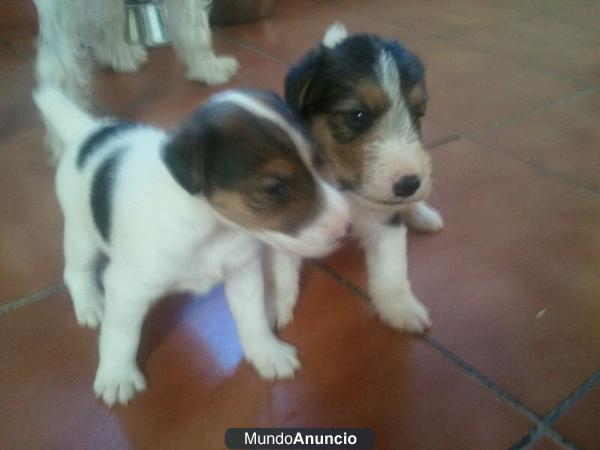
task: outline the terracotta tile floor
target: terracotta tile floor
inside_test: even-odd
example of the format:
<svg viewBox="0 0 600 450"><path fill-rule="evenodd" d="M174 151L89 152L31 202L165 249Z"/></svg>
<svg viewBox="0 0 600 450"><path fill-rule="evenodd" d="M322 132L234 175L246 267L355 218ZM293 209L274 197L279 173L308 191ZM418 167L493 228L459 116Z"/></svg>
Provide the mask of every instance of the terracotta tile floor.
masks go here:
<svg viewBox="0 0 600 450"><path fill-rule="evenodd" d="M33 79L35 16L30 1L8 0L0 19L0 351L0 449L221 449L226 428L247 426L363 426L375 429L378 449L599 449L600 445L600 105L599 8L593 0L548 1L436 0L281 0L272 18L258 23L214 29L218 51L235 55L241 61L242 71L228 86L264 87L280 91L288 65L315 43L329 23L341 18L354 31L372 31L402 40L421 55L428 68L431 103L424 127L425 141L432 148L437 180L432 202L445 215L446 229L436 236L410 234L410 269L415 292L430 307L435 326L427 337L418 338L394 332L378 322L363 295L366 277L361 251L353 244L305 270L295 321L280 335L299 348L303 367L294 381L265 383L243 359L235 328L220 288L205 297L180 297L159 303L146 322L139 358L151 388L127 406L108 409L94 399L91 386L97 361L97 333L77 327L68 296L62 285L62 221L53 190L53 170L42 147L43 130L30 98ZM153 50L149 62L135 75L100 73L95 87L95 103L106 112L170 127L216 89L185 81L183 68L169 48Z"/></svg>

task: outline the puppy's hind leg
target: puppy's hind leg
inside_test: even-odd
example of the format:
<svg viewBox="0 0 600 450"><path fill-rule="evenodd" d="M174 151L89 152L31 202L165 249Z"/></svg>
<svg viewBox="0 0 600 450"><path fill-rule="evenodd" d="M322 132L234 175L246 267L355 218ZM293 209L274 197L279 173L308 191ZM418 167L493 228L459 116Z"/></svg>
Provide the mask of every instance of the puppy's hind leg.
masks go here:
<svg viewBox="0 0 600 450"><path fill-rule="evenodd" d="M130 45L125 39L125 33L126 17L123 0L103 0L93 7L97 9L96 22L97 29L95 33L99 39L91 43L94 53L95 58L100 64L110 67L119 72L135 72L147 59L147 52L144 46L140 45Z"/></svg>
<svg viewBox="0 0 600 450"><path fill-rule="evenodd" d="M222 84L228 82L237 71L239 64L235 58L228 56L216 56L213 49L211 32L208 17L208 11L210 7L210 0L165 0L170 35L174 46L178 54L188 67L187 78L194 80L202 81L210 85Z"/></svg>

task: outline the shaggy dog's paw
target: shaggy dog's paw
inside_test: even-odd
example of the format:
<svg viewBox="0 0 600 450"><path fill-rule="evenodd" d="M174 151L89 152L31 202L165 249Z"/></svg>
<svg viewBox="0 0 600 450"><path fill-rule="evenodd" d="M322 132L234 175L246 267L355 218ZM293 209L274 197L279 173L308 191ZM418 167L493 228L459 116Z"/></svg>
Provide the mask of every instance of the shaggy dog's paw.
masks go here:
<svg viewBox="0 0 600 450"><path fill-rule="evenodd" d="M239 63L235 58L227 56L222 56L220 57L215 57L202 61L195 68L190 68L187 75L189 79L204 82L209 85L216 85L223 84L229 81L237 71L239 67Z"/></svg>
<svg viewBox="0 0 600 450"><path fill-rule="evenodd" d="M112 67L115 71L128 73L137 71L140 67L148 58L146 47L139 45L133 45L123 44L110 49L104 50L98 53L97 58L104 65Z"/></svg>

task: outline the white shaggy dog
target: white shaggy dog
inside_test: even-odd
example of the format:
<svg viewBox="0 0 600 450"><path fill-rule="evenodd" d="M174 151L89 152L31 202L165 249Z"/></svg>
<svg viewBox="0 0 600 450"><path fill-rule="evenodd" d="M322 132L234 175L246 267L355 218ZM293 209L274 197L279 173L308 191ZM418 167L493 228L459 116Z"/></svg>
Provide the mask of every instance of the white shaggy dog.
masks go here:
<svg viewBox="0 0 600 450"><path fill-rule="evenodd" d="M297 273L297 258L288 259L284 252L290 251L305 257L318 257L334 249L349 233L349 210L343 196L316 177L311 164L312 149L285 103L277 95L259 91L227 91L212 98L171 134L145 124L93 119L55 88L42 88L33 95L46 123L63 145L57 151L59 159L56 180L57 195L64 214L65 277L79 324L94 328L101 323L100 360L93 390L109 405L126 402L145 387L145 379L135 363L143 318L153 302L168 292L183 290L205 292L224 280L228 302L235 320L246 359L252 363L261 376L268 379L291 377L299 366L295 348L277 339L271 330L265 304L267 295L277 299L276 304L294 304L298 286L284 284L290 273ZM109 260L103 277L104 296L96 281L98 259L103 253Z"/></svg>
<svg viewBox="0 0 600 450"><path fill-rule="evenodd" d="M82 104L89 103L95 63L123 72L132 72L137 70L147 57L146 49L140 45L130 45L125 39L125 13L124 0L34 0L38 12L39 24L39 37L36 70L39 85L51 85L61 89ZM163 0L166 11L168 30L175 49L188 68L187 78L213 84L226 83L237 72L238 62L232 57L215 55L212 46L212 37L208 19L210 0Z"/></svg>
<svg viewBox="0 0 600 450"><path fill-rule="evenodd" d="M406 249L407 225L418 230L434 232L444 227L440 214L424 202L432 188L430 159L421 142L420 119L424 115L427 99L423 66L418 58L398 43L367 34L349 35L342 24L336 23L326 32L322 45L312 51L290 70L286 80L286 99L312 134L317 144L323 172L328 172L331 180L343 191L350 203L353 228L365 249L369 279L369 292L375 307L382 320L400 330L421 334L431 323L427 309L413 294L408 277ZM283 327L291 318L293 305L285 305L285 315L278 324ZM290 277L289 283L297 283L297 275Z"/></svg>

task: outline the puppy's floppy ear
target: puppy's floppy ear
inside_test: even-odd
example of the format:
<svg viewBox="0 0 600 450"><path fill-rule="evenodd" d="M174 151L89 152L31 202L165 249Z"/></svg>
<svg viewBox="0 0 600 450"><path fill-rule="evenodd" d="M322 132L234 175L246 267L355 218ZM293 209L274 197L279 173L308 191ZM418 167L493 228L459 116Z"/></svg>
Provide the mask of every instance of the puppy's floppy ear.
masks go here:
<svg viewBox="0 0 600 450"><path fill-rule="evenodd" d="M206 186L205 172L206 134L206 128L203 124L196 120L190 120L182 125L172 133L166 145L163 150L162 158L171 174L182 187L191 194L196 194L204 190Z"/></svg>
<svg viewBox="0 0 600 450"><path fill-rule="evenodd" d="M425 69L420 59L416 55L411 54L413 60L410 69L411 75L415 81L413 86L409 90L407 97L410 105L420 116L424 115L428 99L428 95L425 82Z"/></svg>
<svg viewBox="0 0 600 450"><path fill-rule="evenodd" d="M401 72L406 78L408 82L406 86L406 94L410 107L421 115L424 115L428 97L425 82L425 68L422 62L418 56L406 50L402 59L403 63L399 68Z"/></svg>
<svg viewBox="0 0 600 450"><path fill-rule="evenodd" d="M428 99L428 94L425 87L424 80L414 85L408 92L407 97L410 107L416 111L419 116L424 116Z"/></svg>
<svg viewBox="0 0 600 450"><path fill-rule="evenodd" d="M286 76L285 83L285 98L287 102L294 111L302 117L305 115L307 105L309 104L311 97L311 88L316 74L325 56L326 48L322 46L308 53L297 65L293 66Z"/></svg>

